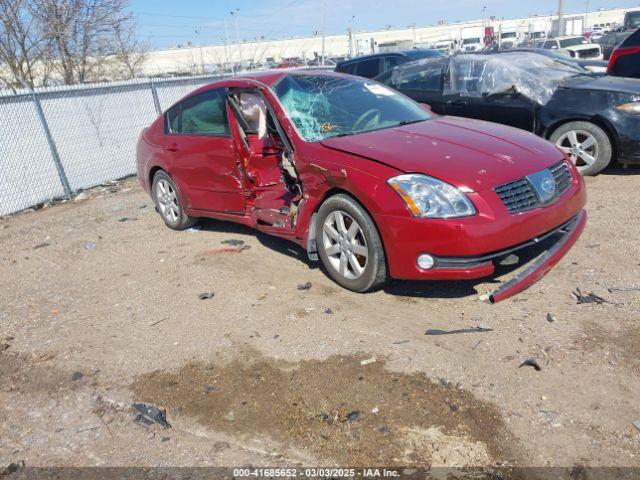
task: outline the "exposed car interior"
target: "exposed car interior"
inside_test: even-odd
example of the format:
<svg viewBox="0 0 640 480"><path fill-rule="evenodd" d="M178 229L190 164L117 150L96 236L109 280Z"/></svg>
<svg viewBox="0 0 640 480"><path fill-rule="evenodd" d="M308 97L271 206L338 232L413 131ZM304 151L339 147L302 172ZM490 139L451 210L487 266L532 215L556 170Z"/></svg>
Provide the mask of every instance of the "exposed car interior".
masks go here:
<svg viewBox="0 0 640 480"><path fill-rule="evenodd" d="M275 117L268 107L265 99L259 91L242 89L230 92L228 99L237 121L238 131L243 143L246 154L242 160L242 166L255 196L253 203L260 222L277 227L292 227L297 209L296 206L301 198L301 191L295 169L290 159L291 153L287 140L283 138L284 134L280 128Z"/></svg>

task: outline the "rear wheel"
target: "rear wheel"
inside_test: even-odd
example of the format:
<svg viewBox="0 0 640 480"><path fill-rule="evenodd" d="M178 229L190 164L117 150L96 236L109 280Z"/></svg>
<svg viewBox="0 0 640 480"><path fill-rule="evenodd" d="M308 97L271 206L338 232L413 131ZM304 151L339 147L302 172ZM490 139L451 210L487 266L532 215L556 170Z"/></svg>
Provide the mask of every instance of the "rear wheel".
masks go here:
<svg viewBox="0 0 640 480"><path fill-rule="evenodd" d="M608 166L611 160L612 154L612 147L610 139L604 130L595 124L588 122L577 121L567 123L561 126L552 133L550 140L563 150L576 166L580 173L587 176L596 174Z"/></svg>
<svg viewBox="0 0 640 480"><path fill-rule="evenodd" d="M331 197L323 203L318 212L316 230L316 242L319 255L323 265L331 278L343 287L356 292L364 292L380 288L387 280L387 274L385 254L381 239L373 220L360 204L350 197L342 193Z"/></svg>
<svg viewBox="0 0 640 480"><path fill-rule="evenodd" d="M168 227L175 230L183 230L192 226L199 220L193 217L189 217L184 211L183 204L180 198L178 190L175 184L169 175L163 171L159 171L154 175L152 193L153 199L156 205L156 209Z"/></svg>

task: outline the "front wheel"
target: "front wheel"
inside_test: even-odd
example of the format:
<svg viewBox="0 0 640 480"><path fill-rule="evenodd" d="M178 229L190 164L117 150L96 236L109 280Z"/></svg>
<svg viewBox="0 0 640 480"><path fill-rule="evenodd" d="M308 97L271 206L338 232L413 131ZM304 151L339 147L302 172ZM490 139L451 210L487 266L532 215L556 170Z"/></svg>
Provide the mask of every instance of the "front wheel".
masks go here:
<svg viewBox="0 0 640 480"><path fill-rule="evenodd" d="M387 272L384 248L378 231L371 217L357 201L345 194L339 194L329 198L323 203L318 212L316 228L316 242L319 255L323 265L331 278L343 287L356 292L364 292L374 290L383 286L387 280Z"/></svg>
<svg viewBox="0 0 640 480"><path fill-rule="evenodd" d="M561 126L553 132L549 139L565 152L577 168L580 173L587 176L595 175L608 166L612 157L612 145L607 133L598 126L589 122L576 121L567 123Z"/></svg>

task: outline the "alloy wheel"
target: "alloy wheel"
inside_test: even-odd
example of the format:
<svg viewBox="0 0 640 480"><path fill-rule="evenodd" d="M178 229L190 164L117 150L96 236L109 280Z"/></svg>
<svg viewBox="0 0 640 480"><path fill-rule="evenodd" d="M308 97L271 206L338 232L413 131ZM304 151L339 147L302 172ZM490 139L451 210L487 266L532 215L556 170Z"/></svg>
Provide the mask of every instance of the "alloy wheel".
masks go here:
<svg viewBox="0 0 640 480"><path fill-rule="evenodd" d="M597 140L591 133L583 130L570 130L558 138L556 145L566 153L579 170L586 169L595 163L598 157L599 151Z"/></svg>
<svg viewBox="0 0 640 480"><path fill-rule="evenodd" d="M364 273L367 266L369 254L366 239L362 229L355 219L345 212L340 210L335 210L328 215L324 221L322 237L324 249L332 268L345 278L352 280L360 278Z"/></svg>
<svg viewBox="0 0 640 480"><path fill-rule="evenodd" d="M156 196L161 215L168 221L174 223L179 220L180 213L180 209L176 192L170 183L163 179L160 179L157 184Z"/></svg>

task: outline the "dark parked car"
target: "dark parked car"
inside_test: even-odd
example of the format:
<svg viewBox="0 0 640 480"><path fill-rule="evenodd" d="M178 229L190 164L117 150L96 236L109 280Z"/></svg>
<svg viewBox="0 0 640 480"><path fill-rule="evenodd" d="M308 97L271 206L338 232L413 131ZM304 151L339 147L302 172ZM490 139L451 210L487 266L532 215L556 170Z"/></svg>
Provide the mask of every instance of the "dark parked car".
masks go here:
<svg viewBox="0 0 640 480"><path fill-rule="evenodd" d="M632 30L640 28L640 10L632 10L634 11L629 11L625 13L624 21L623 24L624 28L628 30Z"/></svg>
<svg viewBox="0 0 640 480"><path fill-rule="evenodd" d="M350 74L368 78L373 78L395 67L406 63L429 58L444 57L444 53L433 49L414 49L399 52L374 54L353 58L339 63L334 70L337 72Z"/></svg>
<svg viewBox="0 0 640 480"><path fill-rule="evenodd" d="M464 55L416 62L399 67L380 76L377 80L396 89L417 101L429 104L435 113L481 119L509 125L527 130L552 141L567 154L584 175L597 174L613 160L627 164L640 162L640 80L595 75L545 56L532 53L505 52L493 55Z"/></svg>
<svg viewBox="0 0 640 480"><path fill-rule="evenodd" d="M640 78L640 29L638 29L624 40L623 42L614 49L608 64L607 74L614 76L633 78Z"/></svg>
<svg viewBox="0 0 640 480"><path fill-rule="evenodd" d="M372 80L329 72L279 70L242 77L227 78L203 87L177 102L140 134L137 151L137 171L140 184L152 197L164 222L170 229L183 230L204 216L243 224L296 243L306 249L310 258L321 261L330 277L347 289L362 292L381 287L389 277L411 279L470 279L490 276L504 257L522 254L532 262L514 278L483 297L485 301L496 302L521 292L546 274L564 255L580 236L586 222L584 181L563 154L552 145L525 132L495 124L434 116L423 106ZM532 247L546 246L537 258L530 257ZM508 162L496 155L496 151L513 159Z"/></svg>
<svg viewBox="0 0 640 480"><path fill-rule="evenodd" d="M632 32L631 31L627 32L611 32L604 35L598 42L601 46L604 60L608 61L609 60L614 49L630 36Z"/></svg>

